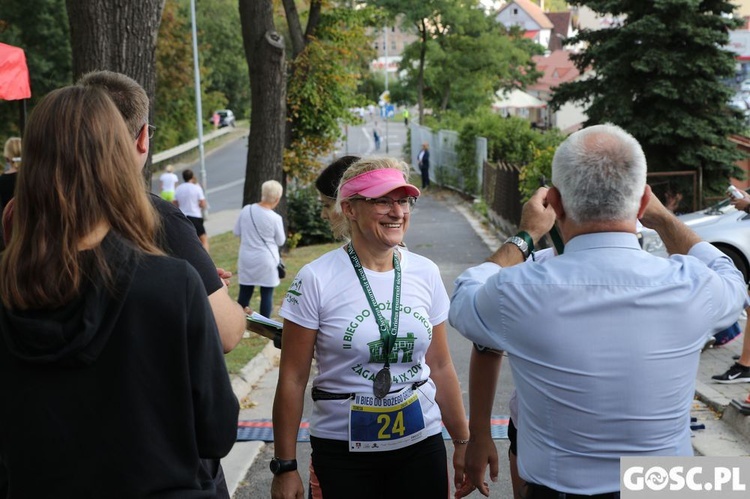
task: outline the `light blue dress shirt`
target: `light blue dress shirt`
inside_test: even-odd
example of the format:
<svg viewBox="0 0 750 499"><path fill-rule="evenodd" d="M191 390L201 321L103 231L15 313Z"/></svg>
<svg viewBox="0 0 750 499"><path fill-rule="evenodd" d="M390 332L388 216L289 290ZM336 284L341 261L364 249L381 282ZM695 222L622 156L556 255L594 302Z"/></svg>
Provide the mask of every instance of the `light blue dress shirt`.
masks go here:
<svg viewBox="0 0 750 499"><path fill-rule="evenodd" d="M519 401L518 438L519 473L525 480L564 492L589 495L619 491L619 460L621 456L692 456L689 418L700 352L708 335L733 325L748 301L746 285L731 260L705 241L695 245L687 256L657 257L641 250L634 233L596 233L577 236L566 245L564 254L545 261L504 268L489 262L467 270L456 279L450 312L450 323L469 339L481 345L508 351Z"/></svg>

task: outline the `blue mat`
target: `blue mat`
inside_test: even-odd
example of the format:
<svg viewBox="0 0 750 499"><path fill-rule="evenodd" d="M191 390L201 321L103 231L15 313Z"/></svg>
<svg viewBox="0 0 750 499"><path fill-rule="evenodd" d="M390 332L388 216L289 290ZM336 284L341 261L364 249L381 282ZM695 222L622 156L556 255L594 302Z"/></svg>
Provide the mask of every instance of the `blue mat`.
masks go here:
<svg viewBox="0 0 750 499"><path fill-rule="evenodd" d="M256 441L273 442L273 427L271 419L257 419L255 420L242 420L238 422L238 426L237 441ZM493 439L507 439L508 416L500 415L493 415L491 421L491 432ZM297 438L298 442L309 442L309 420L303 420L300 425ZM445 440L451 440L448 433L443 427L443 436Z"/></svg>

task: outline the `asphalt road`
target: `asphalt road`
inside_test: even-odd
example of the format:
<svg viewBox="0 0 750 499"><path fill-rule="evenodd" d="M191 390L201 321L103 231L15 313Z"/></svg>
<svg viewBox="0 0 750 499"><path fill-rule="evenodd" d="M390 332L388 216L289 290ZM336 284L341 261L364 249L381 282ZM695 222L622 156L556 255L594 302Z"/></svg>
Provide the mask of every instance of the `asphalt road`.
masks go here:
<svg viewBox="0 0 750 499"><path fill-rule="evenodd" d="M223 145L219 148L206 152L204 156L206 172L207 188L204 187L209 206L209 214L228 210L241 208L247 158L247 133ZM377 120L378 128L383 136L380 149L376 151L372 136L373 120L368 119L365 123L348 127L344 137L339 142L332 156L322 159L321 168L334 158L346 155L386 154L386 148L391 155L400 156L406 137L406 128L402 122L389 122L387 129L383 120ZM200 178L200 161L187 163L174 163L175 171L182 182L181 171L189 167ZM159 193L159 176L164 171L159 169L152 177L152 192ZM166 161L160 166L165 167L170 162Z"/></svg>

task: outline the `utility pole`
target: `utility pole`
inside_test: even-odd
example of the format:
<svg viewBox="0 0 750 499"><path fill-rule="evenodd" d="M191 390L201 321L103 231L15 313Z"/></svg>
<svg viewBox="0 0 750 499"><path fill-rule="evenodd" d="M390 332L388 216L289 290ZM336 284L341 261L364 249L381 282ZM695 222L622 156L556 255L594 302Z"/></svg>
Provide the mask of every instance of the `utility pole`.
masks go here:
<svg viewBox="0 0 750 499"><path fill-rule="evenodd" d="M388 66L389 62L388 57L388 37L387 35L388 29L386 25L384 28L384 46L385 62L384 66L385 72L385 91L387 96L389 97L388 72ZM385 138L386 154L390 153L389 152L388 123L389 125L388 107L389 101L386 101L385 110Z"/></svg>
<svg viewBox="0 0 750 499"><path fill-rule="evenodd" d="M191 0L190 4L191 12L192 35L195 89L197 127L200 162L201 184L204 190L207 190L207 183L205 162L203 136L202 108L201 89L199 66L197 37L196 16L195 0ZM208 215L208 206L204 210L204 215Z"/></svg>

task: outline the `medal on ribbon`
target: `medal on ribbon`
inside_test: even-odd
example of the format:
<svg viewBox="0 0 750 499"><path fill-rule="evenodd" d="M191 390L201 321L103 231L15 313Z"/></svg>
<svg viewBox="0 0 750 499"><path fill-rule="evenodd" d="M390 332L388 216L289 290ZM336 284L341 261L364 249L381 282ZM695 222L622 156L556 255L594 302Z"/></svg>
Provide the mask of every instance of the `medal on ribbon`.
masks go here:
<svg viewBox="0 0 750 499"><path fill-rule="evenodd" d="M377 323L383 344L382 354L385 359L384 366L376 375L373 386L373 392L376 398L383 398L389 393L392 383L390 368L390 355L395 344L398 331L401 290L401 272L400 263L395 249L393 255L394 277L393 295L390 327L380 312L371 287L361 264L351 243L347 247L348 254Z"/></svg>

